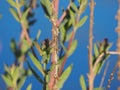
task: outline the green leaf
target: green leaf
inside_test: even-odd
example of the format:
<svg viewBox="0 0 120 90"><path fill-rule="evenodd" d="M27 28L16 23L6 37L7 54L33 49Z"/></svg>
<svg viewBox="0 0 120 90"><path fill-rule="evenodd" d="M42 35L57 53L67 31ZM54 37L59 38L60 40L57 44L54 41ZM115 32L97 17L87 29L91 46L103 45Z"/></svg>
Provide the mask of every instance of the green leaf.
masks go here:
<svg viewBox="0 0 120 90"><path fill-rule="evenodd" d="M80 12L84 12L85 9L87 5L88 1L89 0L80 0L80 10L79 8Z"/></svg>
<svg viewBox="0 0 120 90"><path fill-rule="evenodd" d="M27 63L29 68L37 80L42 84L44 83L42 79L35 71L31 66L28 61Z"/></svg>
<svg viewBox="0 0 120 90"><path fill-rule="evenodd" d="M74 40L72 43L72 44L68 52L67 53L68 57L72 55L72 54L75 50L77 46L77 42L78 44L77 40Z"/></svg>
<svg viewBox="0 0 120 90"><path fill-rule="evenodd" d="M25 23L27 19L28 14L30 10L30 8L28 8L23 14L21 18L21 22L25 24Z"/></svg>
<svg viewBox="0 0 120 90"><path fill-rule="evenodd" d="M104 44L101 44L100 49L100 53L102 53L105 49Z"/></svg>
<svg viewBox="0 0 120 90"><path fill-rule="evenodd" d="M30 50L31 45L29 44L27 40L23 39L22 41L22 45L21 50L22 54L25 54L28 50L29 48Z"/></svg>
<svg viewBox="0 0 120 90"><path fill-rule="evenodd" d="M12 77L13 75L13 74L16 68L15 64L13 64L10 68L10 73Z"/></svg>
<svg viewBox="0 0 120 90"><path fill-rule="evenodd" d="M4 63L4 67L5 71L9 73L10 71L9 67L5 64Z"/></svg>
<svg viewBox="0 0 120 90"><path fill-rule="evenodd" d="M13 81L16 82L17 82L17 81L20 76L20 68L16 66L16 67L13 73L12 78L13 76Z"/></svg>
<svg viewBox="0 0 120 90"><path fill-rule="evenodd" d="M80 83L82 90L87 90L85 80L83 75L81 75L80 78Z"/></svg>
<svg viewBox="0 0 120 90"><path fill-rule="evenodd" d="M101 68L102 63L99 63L95 69L95 74L99 74L102 67Z"/></svg>
<svg viewBox="0 0 120 90"><path fill-rule="evenodd" d="M49 82L50 78L50 74L47 74L46 77L46 82Z"/></svg>
<svg viewBox="0 0 120 90"><path fill-rule="evenodd" d="M73 65L70 65L62 74L60 77L60 78L56 85L57 85L57 88L60 89L62 88L65 82L69 76L72 70Z"/></svg>
<svg viewBox="0 0 120 90"><path fill-rule="evenodd" d="M95 42L94 46L94 50L95 58L98 57L99 53L98 47L97 46Z"/></svg>
<svg viewBox="0 0 120 90"><path fill-rule="evenodd" d="M22 90L21 89L24 84L26 80L26 76L21 76L20 80L18 84L18 90Z"/></svg>
<svg viewBox="0 0 120 90"><path fill-rule="evenodd" d="M15 1L11 0L7 0L8 3L12 6L16 8L16 4Z"/></svg>
<svg viewBox="0 0 120 90"><path fill-rule="evenodd" d="M50 17L52 14L52 9L50 0L41 0L41 4L43 8L46 15L46 16Z"/></svg>
<svg viewBox="0 0 120 90"><path fill-rule="evenodd" d="M42 65L39 60L36 59L34 55L30 52L28 52L28 54L30 57L33 63L37 68L43 75L44 76L45 75L44 71L42 67Z"/></svg>
<svg viewBox="0 0 120 90"><path fill-rule="evenodd" d="M10 11L14 17L19 23L20 21L19 17L16 11L12 8L10 8Z"/></svg>
<svg viewBox="0 0 120 90"><path fill-rule="evenodd" d="M110 44L106 47L106 51L107 51L111 48L112 44L113 43L108 43Z"/></svg>
<svg viewBox="0 0 120 90"><path fill-rule="evenodd" d="M94 88L94 90L106 90L103 88Z"/></svg>
<svg viewBox="0 0 120 90"><path fill-rule="evenodd" d="M61 45L65 53L67 53L67 50L62 42L60 42Z"/></svg>
<svg viewBox="0 0 120 90"><path fill-rule="evenodd" d="M41 56L43 55L43 52L40 46L37 42L33 42L38 51Z"/></svg>
<svg viewBox="0 0 120 90"><path fill-rule="evenodd" d="M69 12L70 10L70 15L71 19L70 19L72 23L73 26L75 26L75 14L70 8Z"/></svg>
<svg viewBox="0 0 120 90"><path fill-rule="evenodd" d="M84 16L78 23L76 27L79 28L82 26L83 26L83 25L86 21L88 17L89 16Z"/></svg>
<svg viewBox="0 0 120 90"><path fill-rule="evenodd" d="M32 84L29 84L29 85L26 90L31 90L32 88Z"/></svg>
<svg viewBox="0 0 120 90"><path fill-rule="evenodd" d="M65 26L61 26L61 40L64 41L66 33L66 31L64 27Z"/></svg>
<svg viewBox="0 0 120 90"><path fill-rule="evenodd" d="M13 84L12 80L7 77L4 75L2 75L2 77L7 86L9 87L13 86Z"/></svg>
<svg viewBox="0 0 120 90"><path fill-rule="evenodd" d="M109 57L111 55L105 55L102 59L100 63L98 64L96 70L98 68L97 74L98 73L99 74L100 73L102 68L105 63L105 62Z"/></svg>
<svg viewBox="0 0 120 90"><path fill-rule="evenodd" d="M24 5L25 5L25 0L20 0L20 7Z"/></svg>
<svg viewBox="0 0 120 90"><path fill-rule="evenodd" d="M79 4L81 0L78 0Z"/></svg>
<svg viewBox="0 0 120 90"><path fill-rule="evenodd" d="M73 32L69 32L66 36L66 41L69 41Z"/></svg>
<svg viewBox="0 0 120 90"><path fill-rule="evenodd" d="M73 10L74 8L75 12L78 12L78 9L76 5L74 5L76 4L71 1L70 3Z"/></svg>

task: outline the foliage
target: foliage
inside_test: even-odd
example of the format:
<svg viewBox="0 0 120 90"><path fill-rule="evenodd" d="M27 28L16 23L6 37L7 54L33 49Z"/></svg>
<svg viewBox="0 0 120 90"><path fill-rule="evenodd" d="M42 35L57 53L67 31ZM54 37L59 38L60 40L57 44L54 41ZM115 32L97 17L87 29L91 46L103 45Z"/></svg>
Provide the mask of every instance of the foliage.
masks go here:
<svg viewBox="0 0 120 90"><path fill-rule="evenodd" d="M3 75L2 76L3 79L7 85L8 89L9 90L11 88L13 90L21 90L21 89L25 82L27 77L29 77L27 76L31 74L32 73L28 70L26 70L20 67L21 66L15 66L14 64L10 67L9 67L6 65L4 65L5 70L5 74Z"/></svg>
<svg viewBox="0 0 120 90"><path fill-rule="evenodd" d="M39 2L43 9L46 17L51 22L52 26L52 30L51 30L53 38L45 39L41 42L39 44L38 39L39 41L41 31L38 31L38 33L36 36L36 38L32 39L29 35L30 27L34 24L35 24L36 20L34 17L35 14L33 9L33 5L38 6L39 6L37 0L7 0L10 6L9 10L17 22L21 25L22 31L19 43L17 43L13 38L11 41L10 47L15 56L16 59L13 65L9 66L5 65L5 72L2 76L2 77L5 82L7 86L8 90L21 90L28 76L32 74L39 82L43 87L43 90L58 90L62 89L66 80L69 78L71 71L72 73L73 66L72 64L68 66L68 67L64 69L64 65L65 65L67 59L73 54L77 47L78 43L78 41L74 38L78 29L82 27L85 23L88 17L87 15L83 15L87 6L88 2L88 0L78 0L75 4L74 0L70 0L69 5L67 9L63 11L63 15L59 20L57 15L58 11L54 13L57 7L58 9L58 4L55 8L55 1L49 0L40 0L40 2ZM101 70L106 60L110 55L108 52L111 46L107 39L103 39L105 41L94 43L93 49L94 47L94 53L92 57L92 63L94 76L95 76L100 73ZM82 90L86 90L89 89L89 85L88 87L87 84L83 75L81 75L80 78L80 85ZM27 86L26 90L32 90L32 82ZM94 90L104 90L104 88L102 88L96 87L98 88L94 88ZM28 67L27 69L23 66L26 61ZM52 62L53 58L57 58L57 62ZM55 35L55 33L58 29L58 35ZM57 48L53 47L55 42L55 46L59 46ZM51 88L52 85L52 89Z"/></svg>

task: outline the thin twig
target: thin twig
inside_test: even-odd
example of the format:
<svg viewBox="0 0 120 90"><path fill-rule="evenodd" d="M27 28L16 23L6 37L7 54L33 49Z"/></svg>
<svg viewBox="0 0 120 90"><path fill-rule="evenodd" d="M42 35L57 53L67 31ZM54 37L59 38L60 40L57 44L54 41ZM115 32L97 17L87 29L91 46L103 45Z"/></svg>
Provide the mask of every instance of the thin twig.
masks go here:
<svg viewBox="0 0 120 90"><path fill-rule="evenodd" d="M67 51L69 51L72 45L72 43L74 39L76 32L77 28L75 27L73 27L72 35L71 36L68 44ZM60 76L64 67L65 64L68 57L67 52L64 57L64 59L61 66L59 70L59 74L58 75ZM76 25L78 23L81 15L81 14L80 12L77 16L75 22L76 20ZM70 7L70 3L68 6L68 10ZM65 13L66 13L66 12L65 11Z"/></svg>
<svg viewBox="0 0 120 90"><path fill-rule="evenodd" d="M102 88L104 80L105 80L105 77L108 69L109 63L109 61L108 61L105 68L103 75L101 80L100 85L99 87Z"/></svg>
<svg viewBox="0 0 120 90"><path fill-rule="evenodd" d="M21 40L24 38L26 38L30 45L31 45L31 41L27 32L27 29L23 23L21 22L22 31L21 36ZM17 8L19 18L23 17L22 16L22 14L19 8ZM19 6L19 1L17 0L16 1L16 2Z"/></svg>
<svg viewBox="0 0 120 90"><path fill-rule="evenodd" d="M31 38L30 40L29 33L28 34L27 29L25 25L21 22L22 31L20 40L23 40L25 38L28 42L30 46L32 43ZM17 8L19 18L21 19L22 17L22 13L20 9L21 8ZM36 55L33 47L31 47L32 52L37 59L37 55ZM18 50L19 49L20 51L22 44L22 43L20 43L19 46ZM23 54L22 59L23 57L23 62L25 60L25 56ZM16 2L19 6L19 1L17 0L16 1ZM29 12L33 9L31 8L33 7L29 8ZM34 3L35 3L35 2L34 1ZM16 62L17 62L17 61L16 60Z"/></svg>
<svg viewBox="0 0 120 90"><path fill-rule="evenodd" d="M114 51L109 51L105 53L107 54L116 55L120 55L120 52Z"/></svg>
<svg viewBox="0 0 120 90"><path fill-rule="evenodd" d="M68 57L67 53L66 53L63 60L61 67L60 65L59 74L58 75L60 76L64 67L65 64ZM74 30L73 29L72 34L70 38L69 43L67 49L68 52L72 44L75 34Z"/></svg>
<svg viewBox="0 0 120 90"><path fill-rule="evenodd" d="M67 8L63 13L62 15L58 21L57 25L58 23L58 27L64 19L67 13L67 12L70 8L70 3L67 7Z"/></svg>

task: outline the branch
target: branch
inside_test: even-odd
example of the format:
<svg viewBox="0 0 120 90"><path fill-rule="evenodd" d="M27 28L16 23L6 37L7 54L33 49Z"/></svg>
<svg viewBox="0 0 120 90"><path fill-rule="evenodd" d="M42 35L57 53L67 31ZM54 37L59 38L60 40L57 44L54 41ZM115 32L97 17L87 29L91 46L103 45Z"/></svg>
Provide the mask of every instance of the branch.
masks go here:
<svg viewBox="0 0 120 90"><path fill-rule="evenodd" d="M63 13L62 15L58 21L57 25L58 23L58 27L59 26L67 14L67 12L70 8L70 3L67 7L67 8Z"/></svg>
<svg viewBox="0 0 120 90"><path fill-rule="evenodd" d="M67 51L69 51L70 47L71 49L72 43L73 42L76 32L77 28L75 27L73 27L72 36L71 34L70 40L68 44ZM59 75L60 76L64 67L65 64L68 57L67 53L66 55L65 53L64 59L60 68L58 76ZM66 11L64 12L60 20L60 22L63 20L67 13L67 9L68 11L70 9L70 5L72 4L69 4ZM78 23L81 15L81 14L80 12L77 16L75 22L76 20L76 25Z"/></svg>
<svg viewBox="0 0 120 90"><path fill-rule="evenodd" d="M59 0L52 0L52 4L51 2L52 6L52 20L51 18L52 26L52 50L53 48L52 53L51 61L52 65L55 65L54 69L51 71L50 76L50 81L48 83L49 90L56 90L57 86L56 86L58 75L58 64L57 66L58 58L58 34L59 32L57 23L58 21L58 6Z"/></svg>
<svg viewBox="0 0 120 90"><path fill-rule="evenodd" d="M105 53L101 53L95 63L93 67L93 70L94 72L98 64L102 59L102 58L105 54ZM107 52L106 53L107 54L111 54L120 55L120 53L118 52L109 51Z"/></svg>
<svg viewBox="0 0 120 90"><path fill-rule="evenodd" d="M89 35L89 49L88 51L89 57L88 56L89 60L88 59L89 66L89 73L88 77L89 81L89 90L93 90L94 86L94 75L93 70L94 72L92 64L92 45L93 35L93 31L94 17L94 8L95 4L94 0L90 0L90 22Z"/></svg>
<svg viewBox="0 0 120 90"><path fill-rule="evenodd" d="M120 55L120 52L113 51L109 51L105 53L107 54L116 55Z"/></svg>
<svg viewBox="0 0 120 90"><path fill-rule="evenodd" d="M22 31L21 36L21 40L24 38L26 38L30 45L32 44L28 34L27 31L27 30L24 24L21 22ZM22 16L22 14L19 8L17 8L19 18L23 17ZM17 0L16 1L16 2L19 6L19 1Z"/></svg>
<svg viewBox="0 0 120 90"><path fill-rule="evenodd" d="M66 53L63 60L62 65L61 64L60 69L58 75L60 76L63 70L65 64L68 56L67 53ZM70 40L68 44L67 50L68 52L70 48L74 39L75 34L74 30L75 31L74 29L72 32L71 38L70 36Z"/></svg>

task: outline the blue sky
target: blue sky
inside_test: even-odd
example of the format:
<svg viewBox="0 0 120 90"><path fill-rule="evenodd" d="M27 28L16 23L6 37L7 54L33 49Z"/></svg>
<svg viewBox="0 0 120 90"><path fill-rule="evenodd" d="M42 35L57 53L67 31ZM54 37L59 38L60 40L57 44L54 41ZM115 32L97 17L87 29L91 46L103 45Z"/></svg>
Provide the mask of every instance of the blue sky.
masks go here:
<svg viewBox="0 0 120 90"><path fill-rule="evenodd" d="M96 2L94 20L94 42L98 41L102 41L104 38L108 38L111 43L113 43L111 50L116 50L116 46L117 34L115 31L116 26L117 28L117 23L115 19L117 12L118 5L117 0L95 0ZM71 90L76 89L74 90L79 90L81 89L79 83L79 78L81 74L85 75L85 79L87 83L88 81L87 82L88 63L88 52L87 48L88 44L89 22L89 17L88 19L84 26L77 31L75 39L79 40L78 41L78 46L74 54L69 58L68 59L66 66L66 67L72 63L74 64L72 73L69 78L66 82L62 90ZM11 65L14 61L14 56L11 51L10 48L10 41L13 37L17 41L19 41L19 38L21 30L19 23L14 20L16 19L14 19L9 11L9 7L10 7L6 1L7 0L1 0L0 9L0 14L2 14L2 19L0 19L0 73L1 75L4 71L3 65L6 63ZM43 11L40 6L36 11L35 10L36 16L34 16L38 19L37 23L32 27L31 28L31 36L34 38L37 33L38 29L42 30L41 39L42 41L43 39L51 37L50 32L51 34L51 25L49 21L45 18ZM117 57L116 55L112 55L108 60L110 61L109 69L105 80L104 86L108 85L107 84L107 81L109 77L111 71L114 66L116 61L117 61ZM37 86L41 85L35 80L33 76L31 77L29 77L28 80L25 85L24 88L31 82L33 82L33 89L31 90L37 90L42 88ZM117 90L118 85L120 85L115 76L115 80L112 83L112 85L111 90ZM101 73L101 74L96 77L95 84L96 87L99 86L99 85L101 78L102 73L103 75L103 69ZM66 7L68 3L68 0L60 0L60 9L61 11L62 7ZM5 85L0 76L0 90L5 90ZM89 6L88 6L84 14L89 16Z"/></svg>

